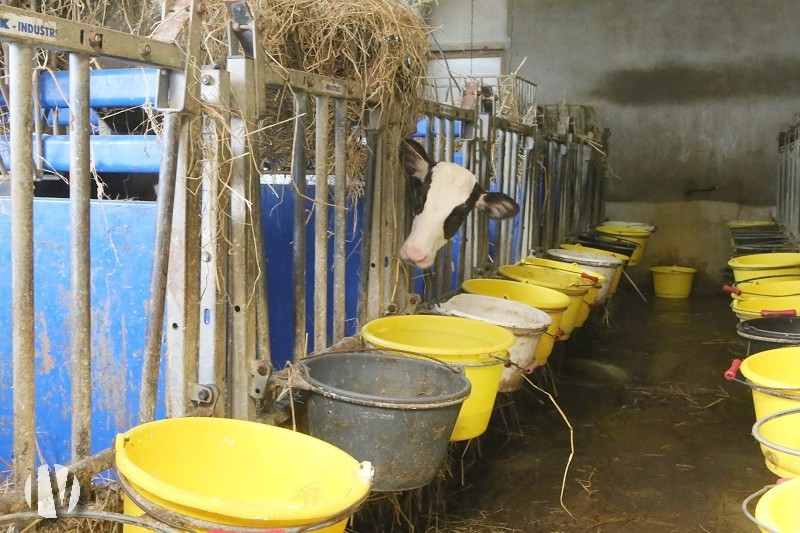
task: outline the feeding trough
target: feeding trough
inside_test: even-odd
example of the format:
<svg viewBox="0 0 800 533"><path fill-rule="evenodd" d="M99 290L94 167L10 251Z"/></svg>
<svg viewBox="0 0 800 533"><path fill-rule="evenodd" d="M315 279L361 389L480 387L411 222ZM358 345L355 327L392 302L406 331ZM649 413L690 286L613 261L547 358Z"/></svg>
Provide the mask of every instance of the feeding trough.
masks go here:
<svg viewBox="0 0 800 533"><path fill-rule="evenodd" d="M738 282L760 277L778 275L794 274L795 275L800 274L800 253L786 252L777 252L773 253L767 253L746 255L735 257L729 260L728 264L733 271L734 279L738 284Z"/></svg>
<svg viewBox="0 0 800 533"><path fill-rule="evenodd" d="M654 294L658 297L679 299L688 298L691 293L692 285L696 270L690 267L676 266L655 266L650 269L653 277Z"/></svg>

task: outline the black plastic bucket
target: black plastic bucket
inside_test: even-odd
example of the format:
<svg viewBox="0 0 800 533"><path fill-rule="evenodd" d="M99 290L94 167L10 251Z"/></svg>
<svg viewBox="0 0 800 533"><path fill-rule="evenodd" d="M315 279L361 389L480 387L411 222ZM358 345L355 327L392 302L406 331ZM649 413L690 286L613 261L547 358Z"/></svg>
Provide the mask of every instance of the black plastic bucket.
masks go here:
<svg viewBox="0 0 800 533"><path fill-rule="evenodd" d="M631 257L634 252L638 247L637 243L623 239L606 236L596 232L588 232L577 235L575 241L580 244L624 255Z"/></svg>
<svg viewBox="0 0 800 533"><path fill-rule="evenodd" d="M344 352L308 358L299 363L303 377L311 391L307 401L307 415L310 434L342 449L354 457L371 462L374 468L372 491L397 491L413 489L429 483L436 475L443 462L449 441L462 404L471 392L470 382L458 369L436 361L377 352Z"/></svg>
<svg viewBox="0 0 800 533"><path fill-rule="evenodd" d="M745 344L747 355L771 349L792 346L800 346L800 317L768 317L764 318L756 318L736 323L737 332Z"/></svg>

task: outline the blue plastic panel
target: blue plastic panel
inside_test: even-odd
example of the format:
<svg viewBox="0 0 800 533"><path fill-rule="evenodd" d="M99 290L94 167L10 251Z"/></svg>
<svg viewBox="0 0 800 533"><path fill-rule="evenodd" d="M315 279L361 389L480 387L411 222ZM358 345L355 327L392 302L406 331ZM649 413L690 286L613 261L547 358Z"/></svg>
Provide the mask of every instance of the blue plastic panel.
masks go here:
<svg viewBox="0 0 800 533"><path fill-rule="evenodd" d="M91 135L90 144L95 170L101 173L159 173L162 151L162 144L156 135L115 135L101 136ZM44 159L44 169L53 172L69 172L70 144L68 135L44 135L43 139ZM7 169L10 169L10 152L8 136L1 136L0 141L0 154ZM40 157L34 141L34 158Z"/></svg>
<svg viewBox="0 0 800 533"><path fill-rule="evenodd" d="M292 259L294 185L262 185L263 223L265 246L271 351L274 367L281 368L292 359L294 342L294 296L295 274ZM348 203L347 216L346 249L346 335L354 334L357 314L358 284L360 266L362 202L356 204ZM306 327L308 331L309 339L313 339L314 331L313 289L314 249L313 237L314 219L313 214L306 224L307 236ZM328 289L328 301L332 301L333 279L329 274ZM333 239L329 239L329 262L333 262ZM332 308L328 307L328 332L332 327ZM329 228L332 233L334 210L329 209ZM307 196L314 197L316 187L308 187ZM306 208L310 210L311 202L306 200ZM313 349L313 341L308 348Z"/></svg>
<svg viewBox="0 0 800 533"><path fill-rule="evenodd" d="M156 205L150 202L131 202L93 201L91 205L92 335L92 427L92 450L96 452L111 445L114 435L134 425L137 419L152 252L155 233ZM36 373L35 382L37 403L36 414L37 440L43 459L49 463L68 464L70 452L71 404L70 363L70 260L69 202L64 200L36 199L34 204L35 342ZM12 395L10 208L9 198L0 198L0 464L11 459L13 422ZM159 386L159 405L163 405L163 381ZM163 408L159 408L158 416L163 417Z"/></svg>
<svg viewBox="0 0 800 533"><path fill-rule="evenodd" d="M126 108L140 106L148 101L154 104L157 89L158 69L150 68L133 68L129 69L114 69L92 70L90 74L90 107ZM69 71L59 71L51 72L43 71L40 75L40 101L43 108L68 107L69 83ZM0 95L0 105L6 106L4 99Z"/></svg>
<svg viewBox="0 0 800 533"><path fill-rule="evenodd" d="M413 137L425 137L427 133L428 121L428 117L424 117L418 121L416 131ZM462 122L459 120L454 120L454 132L456 137L461 137L462 131ZM434 118L433 127L433 133L438 135L439 131L440 118Z"/></svg>

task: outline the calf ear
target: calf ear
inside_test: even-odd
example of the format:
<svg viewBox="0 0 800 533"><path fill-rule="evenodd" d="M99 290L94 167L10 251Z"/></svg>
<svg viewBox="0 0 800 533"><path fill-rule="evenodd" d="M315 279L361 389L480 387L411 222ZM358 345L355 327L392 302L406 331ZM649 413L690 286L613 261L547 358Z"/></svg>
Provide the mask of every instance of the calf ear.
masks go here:
<svg viewBox="0 0 800 533"><path fill-rule="evenodd" d="M416 141L410 139L406 139L401 142L400 151L400 159L403 165L407 177L423 180L427 177L434 162L430 160L424 148Z"/></svg>
<svg viewBox="0 0 800 533"><path fill-rule="evenodd" d="M520 208L517 202L512 198L504 193L496 192L489 192L481 195L476 204L477 208L483 210L487 216L493 219L502 220L515 216L519 212Z"/></svg>

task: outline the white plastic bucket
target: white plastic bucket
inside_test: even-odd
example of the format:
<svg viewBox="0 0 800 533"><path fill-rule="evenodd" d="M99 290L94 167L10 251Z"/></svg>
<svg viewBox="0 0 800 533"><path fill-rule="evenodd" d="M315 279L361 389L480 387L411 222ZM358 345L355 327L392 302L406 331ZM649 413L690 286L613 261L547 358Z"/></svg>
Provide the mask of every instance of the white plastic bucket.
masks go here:
<svg viewBox="0 0 800 533"><path fill-rule="evenodd" d="M496 297L474 294L460 294L437 306L437 311L444 314L472 319L504 327L515 335L517 341L509 350L509 358L512 365L503 369L498 392L512 392L521 388L524 381L523 372L530 373L535 366L535 355L540 339L552 322L551 318L546 312L521 303Z"/></svg>
<svg viewBox="0 0 800 533"><path fill-rule="evenodd" d="M597 304L604 303L607 299L609 295L618 269L623 269L625 265L623 261L614 257L586 251L562 249L549 249L546 254L546 258L551 258L561 262L580 265L588 269L602 274L607 280L599 290L595 302Z"/></svg>

